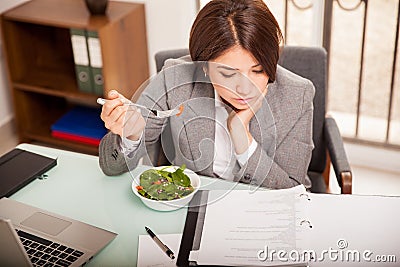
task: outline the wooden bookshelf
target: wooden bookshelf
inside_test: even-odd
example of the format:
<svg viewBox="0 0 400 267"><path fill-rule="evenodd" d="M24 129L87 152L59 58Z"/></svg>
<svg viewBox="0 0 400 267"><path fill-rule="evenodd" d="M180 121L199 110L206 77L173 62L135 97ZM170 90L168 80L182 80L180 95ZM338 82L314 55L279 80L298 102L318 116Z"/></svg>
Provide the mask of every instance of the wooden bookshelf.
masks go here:
<svg viewBox="0 0 400 267"><path fill-rule="evenodd" d="M79 88L76 78L73 52L71 42L70 29L74 28L97 32L99 37L103 65L102 69L104 81L104 95L111 89L116 89L130 99L138 87L149 77L144 4L110 1L105 16L91 16L85 5L83 0L31 0L1 14L1 26L3 46L10 89L13 97L18 133L21 142L39 141L58 147L91 154L99 154L96 147L58 139L51 137L50 127L58 118L77 105L96 106L96 95L82 92Z"/></svg>

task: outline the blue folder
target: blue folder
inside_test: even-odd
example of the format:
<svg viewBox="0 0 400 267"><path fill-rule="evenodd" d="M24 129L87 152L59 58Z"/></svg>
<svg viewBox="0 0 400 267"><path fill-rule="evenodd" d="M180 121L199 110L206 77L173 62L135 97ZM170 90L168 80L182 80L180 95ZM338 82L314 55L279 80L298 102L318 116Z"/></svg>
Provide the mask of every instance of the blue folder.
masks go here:
<svg viewBox="0 0 400 267"><path fill-rule="evenodd" d="M51 127L51 131L57 131L80 136L98 139L100 139L107 133L107 129L104 127L104 123L100 117L101 109L97 108L85 107L81 106L77 106L65 114L54 123Z"/></svg>

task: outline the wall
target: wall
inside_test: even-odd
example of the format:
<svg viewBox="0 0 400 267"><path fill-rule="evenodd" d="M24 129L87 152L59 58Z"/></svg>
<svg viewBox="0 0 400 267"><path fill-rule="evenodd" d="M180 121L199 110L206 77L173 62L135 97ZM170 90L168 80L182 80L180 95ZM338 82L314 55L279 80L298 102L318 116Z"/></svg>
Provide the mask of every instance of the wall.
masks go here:
<svg viewBox="0 0 400 267"><path fill-rule="evenodd" d="M160 50L187 47L190 28L196 13L195 1L181 0L129 0L119 0L126 2L137 2L145 4L146 14L147 36L148 50L150 73L154 75L155 69L154 54ZM5 61L2 52L0 55L0 127L9 122L14 117L11 98L7 82L7 77L4 68ZM28 0L0 0L0 13L19 4Z"/></svg>
<svg viewBox="0 0 400 267"><path fill-rule="evenodd" d="M132 2L140 2L145 4L146 13L147 39L149 56L150 72L154 75L156 68L154 58L154 54L160 50L178 48L188 47L189 34L191 25L194 20L196 13L196 5L194 0L132 0L121 0L119 1Z"/></svg>
<svg viewBox="0 0 400 267"><path fill-rule="evenodd" d="M4 67L5 62L4 55L2 49L2 43L0 38L0 127L4 125L10 121L13 117L13 109L10 92L9 92L6 73L5 66ZM17 5L26 1L27 0L1 0L0 5L0 13L1 13Z"/></svg>

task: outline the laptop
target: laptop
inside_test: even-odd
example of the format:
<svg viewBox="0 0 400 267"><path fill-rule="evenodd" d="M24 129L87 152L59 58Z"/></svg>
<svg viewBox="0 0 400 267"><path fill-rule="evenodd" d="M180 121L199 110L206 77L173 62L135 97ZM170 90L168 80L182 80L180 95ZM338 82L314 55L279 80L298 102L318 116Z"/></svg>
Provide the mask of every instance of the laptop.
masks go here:
<svg viewBox="0 0 400 267"><path fill-rule="evenodd" d="M81 266L86 263L117 236L117 234L76 220L41 209L4 197L0 201L0 263L6 266Z"/></svg>

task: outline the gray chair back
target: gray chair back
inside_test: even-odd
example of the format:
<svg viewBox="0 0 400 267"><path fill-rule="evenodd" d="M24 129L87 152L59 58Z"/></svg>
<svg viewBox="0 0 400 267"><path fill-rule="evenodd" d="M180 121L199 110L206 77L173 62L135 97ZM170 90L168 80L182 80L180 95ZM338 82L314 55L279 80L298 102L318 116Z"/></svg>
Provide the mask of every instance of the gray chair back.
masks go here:
<svg viewBox="0 0 400 267"><path fill-rule="evenodd" d="M323 48L317 47L284 46L282 50L278 64L287 69L299 75L312 81L316 90L314 100L313 136L314 148L308 171L323 173L326 165L326 147L324 137L324 125L326 109L325 108L325 103L327 87L327 53ZM189 54L189 49L176 49L157 52L155 57L157 72L161 70L165 61L170 58L178 58Z"/></svg>
<svg viewBox="0 0 400 267"><path fill-rule="evenodd" d="M312 81L315 87L315 94L313 102L314 106L313 119L313 141L315 147L312 154L312 158L308 170L321 173L324 171L326 164L326 148L324 136L324 126L326 111L327 74L327 54L324 48L316 47L284 46L278 64L287 69L299 75Z"/></svg>
<svg viewBox="0 0 400 267"><path fill-rule="evenodd" d="M171 58L174 59L179 58L183 56L189 55L189 49L183 48L185 49L178 49L161 51L156 53L155 56L156 65L157 73L161 71L162 67L163 67L166 60Z"/></svg>

